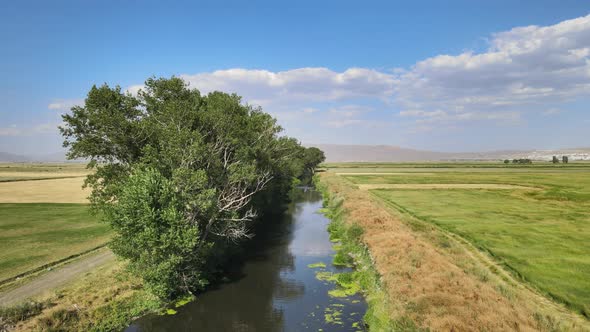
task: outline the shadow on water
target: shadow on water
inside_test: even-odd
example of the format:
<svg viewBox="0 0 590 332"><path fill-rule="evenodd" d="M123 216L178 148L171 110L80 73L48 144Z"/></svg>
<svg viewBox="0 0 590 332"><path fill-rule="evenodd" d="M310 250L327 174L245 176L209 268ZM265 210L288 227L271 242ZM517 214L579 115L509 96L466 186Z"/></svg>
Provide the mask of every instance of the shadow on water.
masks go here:
<svg viewBox="0 0 590 332"><path fill-rule="evenodd" d="M228 280L197 296L196 300L179 309L176 315L149 315L136 320L126 331L300 331L304 330L317 331L358 331L363 325L359 323L366 309L366 304L359 295L345 298L331 298L327 292L335 287L332 283L318 280L315 274L318 269L308 268L309 264L324 262L327 266L324 271L339 272L348 270L330 266L334 252L326 229L329 222L323 215L317 213L322 204L321 194L313 190L301 190L285 214L274 222L265 224L264 231L259 230L255 240L248 245L246 260L241 264L236 264L228 275ZM331 319L334 315L340 317L336 322Z"/></svg>

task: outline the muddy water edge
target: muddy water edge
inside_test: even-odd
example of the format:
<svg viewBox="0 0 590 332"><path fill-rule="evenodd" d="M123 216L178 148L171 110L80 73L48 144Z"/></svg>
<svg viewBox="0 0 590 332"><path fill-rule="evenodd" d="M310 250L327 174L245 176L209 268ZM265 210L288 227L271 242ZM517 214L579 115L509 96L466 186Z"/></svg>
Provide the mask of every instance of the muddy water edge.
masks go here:
<svg viewBox="0 0 590 332"><path fill-rule="evenodd" d="M356 287L346 287L346 278L352 268L333 264L336 243L330 241L330 235L327 230L330 220L320 213L323 198L319 192L310 188L301 188L283 217L270 224L264 232L258 232L245 262L233 271L226 282L197 296L193 302L173 310L174 314L152 314L137 320L124 331L343 331L366 331L362 320L368 306Z"/></svg>

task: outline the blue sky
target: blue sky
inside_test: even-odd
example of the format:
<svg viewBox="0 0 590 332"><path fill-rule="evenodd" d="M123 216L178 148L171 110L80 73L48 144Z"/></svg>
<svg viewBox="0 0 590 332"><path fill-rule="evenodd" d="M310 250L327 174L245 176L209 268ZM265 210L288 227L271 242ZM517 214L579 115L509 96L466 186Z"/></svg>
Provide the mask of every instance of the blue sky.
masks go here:
<svg viewBox="0 0 590 332"><path fill-rule="evenodd" d="M29 154L58 152L62 143L56 129L62 113L75 104L79 104L92 84L119 84L133 93L147 77L178 75L205 92L218 89L243 95L248 103L260 105L278 118L286 133L308 143L383 144L433 150L466 151L505 149L575 147L590 145L590 119L587 108L590 92L590 4L586 1L420 1L348 2L344 1L248 2L51 1L2 1L0 9L0 151Z"/></svg>

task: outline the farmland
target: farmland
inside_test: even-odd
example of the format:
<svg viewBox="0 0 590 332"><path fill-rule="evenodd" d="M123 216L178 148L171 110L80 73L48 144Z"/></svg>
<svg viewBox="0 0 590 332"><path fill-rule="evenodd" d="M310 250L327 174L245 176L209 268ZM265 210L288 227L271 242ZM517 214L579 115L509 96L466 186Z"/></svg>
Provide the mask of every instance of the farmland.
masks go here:
<svg viewBox="0 0 590 332"><path fill-rule="evenodd" d="M368 190L373 196L397 212L407 220L413 219L433 225L444 231L460 236L481 251L489 255L511 273L547 296L586 316L590 316L590 257L590 163L572 163L565 165L555 165L544 163L522 166L486 163L365 164L328 164L329 172L335 173L361 190Z"/></svg>
<svg viewBox="0 0 590 332"><path fill-rule="evenodd" d="M87 198L89 192L81 188L85 175L88 173L83 165L77 164L0 164L0 280L4 280L37 268L106 244L110 237L110 232L107 225L100 222L98 217L90 214Z"/></svg>
<svg viewBox="0 0 590 332"><path fill-rule="evenodd" d="M574 163L564 165L538 164L518 166L487 163L359 164L331 164L320 176L321 182L344 199L343 206L364 230L364 239L381 279L385 299L379 299L381 315L389 317L396 323L441 330L470 330L475 326L485 330L509 330L517 326L523 330L587 330L589 326L590 285L587 277L590 273L590 163ZM88 192L81 189L84 170L77 165L67 169L45 165L23 165L24 169L0 172L0 179L11 177L5 173L35 174L25 179L0 182L0 279L5 279L37 267L104 244L109 240L110 230L89 213L86 198ZM143 289L113 281L110 271L121 266L108 264L80 283L86 288L65 288L66 297L53 310L69 308L75 303L88 303L89 308L104 305L92 299L98 290L93 278L107 278L116 288L105 290L107 297L123 288L126 297L116 301L134 301L136 296L152 300ZM41 319L25 323L38 326Z"/></svg>
<svg viewBox="0 0 590 332"><path fill-rule="evenodd" d="M13 181L33 180L44 179L61 178L82 177L86 176L89 172L86 168L85 164L79 163L49 164L13 163L0 163L0 182Z"/></svg>
<svg viewBox="0 0 590 332"><path fill-rule="evenodd" d="M87 197L90 192L86 189L81 189L85 178L79 177L73 177L69 178L45 179L20 181L0 182L0 203L75 203L84 204L88 203Z"/></svg>
<svg viewBox="0 0 590 332"><path fill-rule="evenodd" d="M108 224L101 222L99 216L91 214L87 198L90 190L82 189L84 178L89 173L84 164L26 164L0 164L0 293L0 330L112 330L125 326L130 319L147 311L157 309L161 304L157 299L142 288L141 280L126 271L126 263L114 261L112 251L106 248L93 250L108 244L112 233ZM24 274L28 276L15 281L16 276ZM51 271L44 266L51 265ZM65 321L61 317L69 317Z"/></svg>
<svg viewBox="0 0 590 332"><path fill-rule="evenodd" d="M0 204L0 280L22 273L48 263L88 250L106 243L109 237L107 225L99 222L96 217L90 215L87 205L77 204L44 204L26 203L24 204Z"/></svg>

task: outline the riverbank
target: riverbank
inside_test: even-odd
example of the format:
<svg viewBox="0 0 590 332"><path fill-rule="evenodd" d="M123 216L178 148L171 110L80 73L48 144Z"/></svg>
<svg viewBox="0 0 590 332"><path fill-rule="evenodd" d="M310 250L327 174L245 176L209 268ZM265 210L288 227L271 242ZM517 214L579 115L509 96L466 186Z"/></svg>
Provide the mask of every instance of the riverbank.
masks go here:
<svg viewBox="0 0 590 332"><path fill-rule="evenodd" d="M370 321L370 308L379 308L385 311L390 323L402 330L424 329L465 331L482 330L587 330L587 321L541 295L512 277L489 257L461 239L438 228L434 225L420 221L385 204L368 191L362 191L352 183L329 171L319 174L319 186L329 193L331 205L327 208L347 227L354 225L362 229L361 241L366 247L380 278L380 291L384 293L386 301L380 301L373 304L368 296L369 312L366 320Z"/></svg>
<svg viewBox="0 0 590 332"><path fill-rule="evenodd" d="M144 289L140 279L131 275L126 269L123 262L113 260L87 273L77 281L58 289L43 296L34 298L24 303L17 305L0 309L0 331L29 331L33 330L86 331L104 331L121 330L134 318L153 311L160 311L166 305Z"/></svg>
<svg viewBox="0 0 590 332"><path fill-rule="evenodd" d="M322 198L317 191L299 189L287 211L268 223L268 227L258 231L254 240L249 242L241 257L234 262L220 281L197 295L198 299L181 308L161 302L145 289L140 278L133 275L125 269L125 263L116 261L80 276L79 280L43 297L34 298L32 302L3 310L0 316L5 317L4 327L18 331L41 330L76 330L93 331L116 330L145 331L159 330L192 331L195 327L195 320L202 323L201 330L230 330L236 326L249 326L256 331L297 330L304 328L324 329L328 331L344 324L358 331L362 330L362 316L367 308L360 294L349 294L345 297L339 295L334 284L321 278L328 275L343 275L351 271L348 267L327 264L335 253L327 231L328 219L318 212L322 205ZM250 305L243 305L246 297Z"/></svg>
<svg viewBox="0 0 590 332"><path fill-rule="evenodd" d="M317 177L315 183L317 189L322 193L324 204L323 213L331 220L328 229L331 241L338 243L334 246L336 251L333 260L334 265L353 267L354 271L349 274L345 283L338 278L334 278L341 288L345 289L361 290L369 308L363 318L364 325L370 330L377 331L391 331L398 330L403 327L415 329L415 324L404 320L394 321L389 315L391 305L384 290L379 273L375 268L370 252L362 240L364 230L356 224L347 222L347 214L343 207L343 198L338 195L333 195L328 186Z"/></svg>
<svg viewBox="0 0 590 332"><path fill-rule="evenodd" d="M332 263L333 258L339 256L327 230L330 220L323 214L318 212L322 209L322 197L319 192L310 188L299 188L288 209L283 215L268 220L267 227L259 230L244 252L245 256L226 273L224 282L197 295L196 300L178 309L175 315L147 315L135 321L125 330L129 332L174 331L251 331L264 332L287 331L366 331L363 325L363 316L366 311L366 304L351 277L357 274L342 258Z"/></svg>

